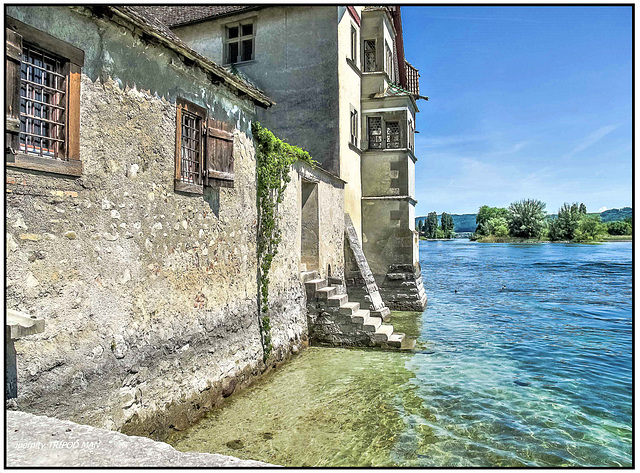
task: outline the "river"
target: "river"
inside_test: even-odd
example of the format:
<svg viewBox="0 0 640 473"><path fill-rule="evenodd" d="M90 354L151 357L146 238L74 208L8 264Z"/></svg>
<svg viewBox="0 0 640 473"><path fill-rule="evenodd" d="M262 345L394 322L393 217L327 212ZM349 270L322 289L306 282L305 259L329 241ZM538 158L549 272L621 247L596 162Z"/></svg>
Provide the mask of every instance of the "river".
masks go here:
<svg viewBox="0 0 640 473"><path fill-rule="evenodd" d="M310 348L250 388L231 397L222 409L214 410L198 424L168 440L176 449L225 454L288 466L443 466L455 467L526 466L631 466L632 456L632 243L576 244L484 244L462 240L420 242L420 257L429 306L422 314L394 313L394 326L419 338L414 354L357 349Z"/></svg>

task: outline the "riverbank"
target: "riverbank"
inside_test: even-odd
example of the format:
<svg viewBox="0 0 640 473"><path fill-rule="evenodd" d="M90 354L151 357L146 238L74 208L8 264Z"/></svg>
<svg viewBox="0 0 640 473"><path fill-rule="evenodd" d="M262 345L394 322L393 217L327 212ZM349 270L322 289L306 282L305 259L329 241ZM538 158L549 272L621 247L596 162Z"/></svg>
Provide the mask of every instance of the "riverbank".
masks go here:
<svg viewBox="0 0 640 473"><path fill-rule="evenodd" d="M219 468L223 467L266 467L275 465L249 460L243 460L230 456L206 453L181 452L176 450L168 444L137 436L130 436L117 432L44 416L37 416L26 412L6 410L6 467L14 468L69 467L152 467L160 468L193 467Z"/></svg>
<svg viewBox="0 0 640 473"><path fill-rule="evenodd" d="M553 241L545 238L537 239L532 239L508 237L497 237L490 235L491 236L481 237L476 240L469 240L479 243L524 243L528 244L535 243L549 243L594 244L608 242L631 242L633 241L631 236L623 236L611 235L597 240L583 241L563 240Z"/></svg>

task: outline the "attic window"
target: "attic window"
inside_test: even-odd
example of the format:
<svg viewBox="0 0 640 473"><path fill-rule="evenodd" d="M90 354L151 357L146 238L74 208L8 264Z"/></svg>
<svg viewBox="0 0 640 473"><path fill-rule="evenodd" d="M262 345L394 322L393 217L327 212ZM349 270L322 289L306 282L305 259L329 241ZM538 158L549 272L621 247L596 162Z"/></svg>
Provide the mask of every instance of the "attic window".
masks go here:
<svg viewBox="0 0 640 473"><path fill-rule="evenodd" d="M255 59L254 51L255 31L253 20L249 22L235 23L226 26L225 43L225 63L229 64L248 61Z"/></svg>

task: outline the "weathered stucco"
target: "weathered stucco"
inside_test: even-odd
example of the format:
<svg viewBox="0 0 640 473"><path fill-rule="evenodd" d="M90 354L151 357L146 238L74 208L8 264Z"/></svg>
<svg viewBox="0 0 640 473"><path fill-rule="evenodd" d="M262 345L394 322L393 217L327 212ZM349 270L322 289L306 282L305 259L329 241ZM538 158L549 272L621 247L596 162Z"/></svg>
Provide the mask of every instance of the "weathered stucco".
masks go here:
<svg viewBox="0 0 640 473"><path fill-rule="evenodd" d="M320 211L320 260L322 267L343 268L343 181L301 165L296 165L281 208L283 239L271 273L270 299L273 353L266 366L263 362L257 308L258 293L256 242L256 166L254 145L248 132L254 107L248 100L238 98L225 87L214 85L191 66L172 67L175 54L158 45L141 43L127 28L62 7L10 7L13 16L85 50L87 63L81 79L80 155L84 174L76 180L53 174L7 169L7 307L46 318L46 332L17 341L18 404L27 411L163 439L172 428L183 429L209 409L306 345L307 331L304 292L299 273L300 251L300 175L319 181ZM173 191L176 118L175 96L182 96L207 108L210 114L236 124L234 134L235 188L207 189L198 197ZM141 73L130 61L141 58Z"/></svg>
<svg viewBox="0 0 640 473"><path fill-rule="evenodd" d="M255 22L255 60L236 64L235 67L275 101L277 106L258 113L258 120L283 140L307 150L327 170L340 176L339 149L339 111L338 106L337 37L336 30L338 10L337 6L276 6L176 28L175 33L194 49L219 64L223 63L223 37L225 30L224 24L252 17Z"/></svg>

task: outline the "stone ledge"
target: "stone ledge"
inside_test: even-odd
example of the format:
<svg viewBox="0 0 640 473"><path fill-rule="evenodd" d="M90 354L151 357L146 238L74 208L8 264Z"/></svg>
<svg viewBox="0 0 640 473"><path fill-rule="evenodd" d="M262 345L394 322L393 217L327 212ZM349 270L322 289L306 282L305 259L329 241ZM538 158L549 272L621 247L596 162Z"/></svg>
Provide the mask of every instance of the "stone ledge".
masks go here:
<svg viewBox="0 0 640 473"><path fill-rule="evenodd" d="M18 411L6 411L6 467L206 467L265 467L274 465L252 460L243 460L226 455L177 451L168 444L143 437L128 436L119 432L111 431L44 416L40 416Z"/></svg>

